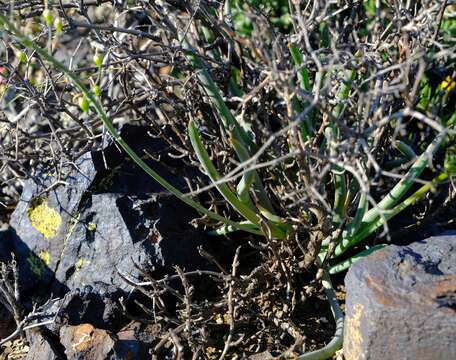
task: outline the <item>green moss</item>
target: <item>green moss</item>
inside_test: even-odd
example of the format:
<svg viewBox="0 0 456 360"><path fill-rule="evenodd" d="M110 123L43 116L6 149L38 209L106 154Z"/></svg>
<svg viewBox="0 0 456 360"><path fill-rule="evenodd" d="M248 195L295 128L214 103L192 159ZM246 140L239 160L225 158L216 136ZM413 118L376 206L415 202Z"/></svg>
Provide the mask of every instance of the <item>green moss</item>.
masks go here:
<svg viewBox="0 0 456 360"><path fill-rule="evenodd" d="M30 207L27 211L28 216L31 222L32 226L46 238L51 238L56 236L62 220L60 215L57 211L52 208L48 206L47 199L44 197L36 197L32 202Z"/></svg>

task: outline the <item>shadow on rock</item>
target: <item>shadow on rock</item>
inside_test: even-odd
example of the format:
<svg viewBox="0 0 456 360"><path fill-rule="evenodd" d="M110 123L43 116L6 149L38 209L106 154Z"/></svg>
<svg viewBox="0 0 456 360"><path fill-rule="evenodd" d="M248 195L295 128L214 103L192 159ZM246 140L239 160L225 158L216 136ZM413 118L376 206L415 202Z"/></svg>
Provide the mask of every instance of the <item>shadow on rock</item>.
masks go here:
<svg viewBox="0 0 456 360"><path fill-rule="evenodd" d="M56 321L40 331L42 340L30 338L33 354L27 358L39 359L50 351L42 341L46 337L49 345L58 338L65 349L65 355L76 359L69 353L68 342L84 333L93 345L103 338L112 340L116 352L141 353L132 331L122 332L123 343L116 334L127 322L119 303L120 298L130 299L134 288L118 274L142 281L144 273L152 273L155 278L175 273L175 265L186 271L205 269L213 270L214 266L199 255L198 248L202 246L213 251L222 263L231 263L235 245L227 246L211 239L188 223L199 215L191 208L164 191L157 183L120 151L116 144L110 143L103 150L84 154L73 163L59 169L58 173L43 168L36 178L26 183L19 203L11 217L9 239L0 245L3 254L14 252L19 267L21 291L29 301L28 306L35 300L42 303L51 296L61 300L47 303L42 310L55 316ZM167 155L169 150L163 140L151 137L144 128L129 125L122 128L121 135L139 155L143 155L150 166L183 192L189 191L184 177L190 180L202 175L198 171ZM160 164L150 158L160 158ZM100 350L109 354L111 349Z"/></svg>

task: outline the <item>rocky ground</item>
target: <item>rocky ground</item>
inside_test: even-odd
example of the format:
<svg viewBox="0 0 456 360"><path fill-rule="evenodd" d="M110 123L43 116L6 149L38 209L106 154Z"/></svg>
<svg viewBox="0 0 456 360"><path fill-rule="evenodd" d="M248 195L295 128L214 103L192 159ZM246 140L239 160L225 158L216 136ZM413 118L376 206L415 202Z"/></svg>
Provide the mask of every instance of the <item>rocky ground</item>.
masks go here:
<svg viewBox="0 0 456 360"><path fill-rule="evenodd" d="M153 180L126 158L112 142L101 151L84 154L59 175L43 169L36 178L25 182L20 200L9 218L9 228L1 232L0 253L3 262L11 261L9 254L14 253L18 268L18 285L21 290L21 313L29 313L25 338L5 343L2 358L11 359L22 354L28 359L67 359L142 358L151 353L173 356L174 332L182 331L187 317L184 306L190 294L199 313L202 335L207 337L205 352L217 357L228 325L227 314L217 303L225 290L223 276L230 267L238 245L244 243L245 250L240 255L242 272L247 274L258 265L254 248L245 247L245 239L209 237L203 228L192 225L192 221L198 217L194 210L163 191ZM152 138L141 127L125 125L121 136L139 150L161 157L160 165L151 160L149 164L175 186L186 192L188 184L181 179L184 172L190 179L199 176L199 171L189 167L177 160L166 156L166 145L160 139ZM298 308L296 317L303 326L298 330L304 334L309 349L317 348L330 339L334 330L332 318L323 294L316 292L313 300ZM5 338L15 330L14 316L3 308L0 337ZM251 354L263 347L264 336L260 336L244 351ZM265 308L280 314L280 306L264 303ZM247 322L247 334L258 326ZM249 276L255 283L262 277ZM270 337L271 346L277 346Z"/></svg>
<svg viewBox="0 0 456 360"><path fill-rule="evenodd" d="M4 343L0 359L121 359L146 358L152 353L159 358L175 357L177 337L189 322L186 311L195 309L205 320L199 323L205 334L206 353L218 357L223 336L229 325L226 312L217 310L223 289L218 278L229 268L236 253L236 247L246 239L234 239L212 238L199 227L192 225L197 216L194 210L160 189L158 185L126 158L112 142L101 151L84 154L58 176L43 169L37 178L26 183L14 212L8 217L9 227L1 232L0 253L3 263L12 260L8 254L14 253L19 270L18 285L21 290L21 313L29 313L24 337ZM393 313L384 307L390 305L381 300L402 287L402 293L413 294L416 282L428 287L446 275L450 284L454 262L441 256L453 253L450 242L443 238L441 246L430 248L418 243L407 248L393 247L388 251L397 252L399 260L377 253L379 260L363 261L354 267L346 281L349 288L348 326L345 349L347 358L357 358L351 352L370 352L374 359L387 346L399 349L403 344L400 333L390 345L384 343L387 333L398 331ZM319 348L330 340L334 331L332 316L322 293L314 292L311 299L297 306L295 320L309 350ZM151 161L151 165L184 192L188 186L179 175L185 172L191 179L199 176L199 171L166 156L166 146L161 140L149 137L142 127L126 125L122 130L122 136L133 145L161 157L160 165ZM433 290L437 307L451 312L455 304L450 287L419 290L425 304ZM360 325L372 323L379 313L385 314L383 336L375 335L380 347L375 349L370 339L368 348L362 348L359 336L371 339L377 331ZM15 329L14 313L1 307L0 338L7 338ZM270 359L275 352L263 351L256 355L254 350L264 347L261 336L242 352L252 359ZM403 321L414 319L414 325L425 313L408 305L401 306ZM242 271L246 274L256 266L251 249L242 254ZM437 352L444 348L448 337L441 330L432 344ZM343 276L335 276L339 300L344 304ZM396 268L408 279L407 286L394 280ZM448 323L442 328L452 332L454 321L442 314ZM434 224L421 234L444 231ZM246 322L246 333L254 337L255 326ZM273 305L267 307L280 320L280 310ZM364 307L362 322L357 322L359 305ZM373 280L366 273L378 278L383 271L389 271L380 279ZM410 255L413 264L401 259ZM374 290L368 283L372 281L378 283ZM270 338L271 346L276 346L275 339ZM190 297L196 303L189 308ZM368 295L373 290L378 298ZM429 282L427 277L438 277ZM370 279L363 289L366 277Z"/></svg>
<svg viewBox="0 0 456 360"><path fill-rule="evenodd" d="M11 30L2 31L0 76L0 359L252 359L292 358L327 345L337 329L323 287L321 266L332 266L380 243L393 244L353 266L344 282L345 273L331 275L339 302L348 315L344 349L334 357L388 359L387 348L399 359L413 355L414 360L455 354L451 334L455 334L454 237L424 239L456 229L454 106L456 97L454 50L455 26L454 5L447 1L393 2L378 1L346 2L314 0L299 5L288 1L181 1L105 0L25 1L0 2L0 11L33 40L34 50ZM253 233L236 232L214 236L224 223L204 216L165 191L121 150L115 131L152 168L176 188L219 216L237 222L247 219ZM399 214L371 232L360 231L360 242L335 254L364 224L363 210L390 196L393 188L396 207L409 196L416 195ZM242 210L222 196L205 174L211 161L220 175L238 174L225 183ZM397 198L398 182L405 183L422 164L421 155L434 149L434 157ZM45 49L68 69L50 60L35 48ZM436 150L431 146L444 132L447 136ZM254 169L241 164L248 158ZM273 228L284 236L270 236ZM319 254L327 258L321 263L315 260ZM78 80L89 89L82 92ZM415 345L418 338L426 348Z"/></svg>

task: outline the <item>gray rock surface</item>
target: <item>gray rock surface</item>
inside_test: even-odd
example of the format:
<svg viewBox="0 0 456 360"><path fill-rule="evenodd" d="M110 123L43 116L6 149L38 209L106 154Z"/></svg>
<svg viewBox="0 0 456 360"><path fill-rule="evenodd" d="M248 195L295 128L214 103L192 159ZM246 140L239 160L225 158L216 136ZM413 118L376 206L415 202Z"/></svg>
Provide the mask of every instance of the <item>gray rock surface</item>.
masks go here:
<svg viewBox="0 0 456 360"><path fill-rule="evenodd" d="M176 273L174 265L188 271L199 269L214 269L214 265L199 255L199 246L203 246L223 263L227 258L231 262L234 245L228 246L210 238L189 224L199 214L167 192L111 143L101 151L85 154L58 174L43 169L38 177L26 183L19 203L12 215L9 232L0 232L0 259L7 260L9 252L14 251L19 267L21 294L29 311L34 301L42 304L51 297L56 299L40 307L41 321L53 319L49 325L27 331L30 349L27 359L33 360L59 358L78 359L121 359L144 358L148 353L155 330L124 326L129 322L120 304L122 297L126 306L134 306L135 294L131 286L118 273L141 279L143 270L157 278ZM162 140L149 136L144 128L124 125L121 136L140 154L152 154L161 161L146 160L152 168L183 192L188 191L184 175L193 180L200 172L167 155L169 149ZM199 286L195 280L195 289L212 287L202 281Z"/></svg>
<svg viewBox="0 0 456 360"><path fill-rule="evenodd" d="M196 214L169 194L155 194L146 200L109 193L92 195L90 199L91 205L82 210L78 222L67 238L58 268L55 273L57 281L71 289L101 282L127 290L131 287L119 276L118 271L124 274L137 275L134 264L138 264L143 269L150 270L167 268L170 272L173 265L180 265L188 268L203 264L197 252L197 246L202 244L203 235L191 228L188 223Z"/></svg>
<svg viewBox="0 0 456 360"><path fill-rule="evenodd" d="M78 289L72 290L50 307L46 309L45 313L57 313L56 320L49 328L55 333L58 333L58 329L63 325L77 325L85 323L89 323L100 329L115 331L120 328L125 317L119 302L120 298L124 296L124 292L113 286L109 286L103 283L99 283L94 286L87 286L82 289Z"/></svg>
<svg viewBox="0 0 456 360"><path fill-rule="evenodd" d="M128 290L132 288L119 276L118 270L125 274L135 276L139 274L136 265L145 270L155 270L155 274L162 275L173 271L174 264L190 270L203 267L208 264L199 256L197 248L206 241L205 235L197 231L188 223L199 215L192 209L164 191L157 183L120 151L115 144L110 144L102 151L85 154L58 174L43 170L39 177L26 183L19 203L11 218L11 238L20 269L22 291L52 291L54 295L61 295L73 289L102 284ZM183 176L199 175L198 171L187 166L180 161L167 156L168 148L162 140L148 136L144 128L124 125L122 136L139 154L145 151L160 158L160 163L148 159L150 166L182 191L188 190Z"/></svg>
<svg viewBox="0 0 456 360"><path fill-rule="evenodd" d="M54 274L60 262L68 230L77 213L84 195L89 189L97 173L90 152L75 161L75 168L62 169L65 185L56 185L57 178L55 174L43 173L37 181L30 180L26 182L19 202L11 217L10 224L14 247L20 270L22 291L31 289L38 284L42 286L50 285L54 278ZM33 202L38 199L42 200L42 211L38 211L38 215L42 215L42 220L30 221L30 211L33 207Z"/></svg>
<svg viewBox="0 0 456 360"><path fill-rule="evenodd" d="M344 342L344 355L347 360L358 359L384 360L391 359L433 360L444 359L456 359L456 235L448 235L429 238L404 247L390 246L378 251L354 264L349 271L345 279L346 289L346 322Z"/></svg>
<svg viewBox="0 0 456 360"><path fill-rule="evenodd" d="M30 338L30 348L26 358L27 360L56 359L81 360L121 360L144 359L150 358L149 350L154 339L154 330L151 325L144 325L136 322L132 322L123 328L116 335L108 330L99 328L89 323L82 323L78 325L63 325L56 334L37 332Z"/></svg>
<svg viewBox="0 0 456 360"><path fill-rule="evenodd" d="M55 360L62 359L63 357L61 351L56 351L53 347L54 344L51 344L49 339L46 338L37 332L36 332L31 336L29 336L29 350L24 360L44 360L42 359Z"/></svg>

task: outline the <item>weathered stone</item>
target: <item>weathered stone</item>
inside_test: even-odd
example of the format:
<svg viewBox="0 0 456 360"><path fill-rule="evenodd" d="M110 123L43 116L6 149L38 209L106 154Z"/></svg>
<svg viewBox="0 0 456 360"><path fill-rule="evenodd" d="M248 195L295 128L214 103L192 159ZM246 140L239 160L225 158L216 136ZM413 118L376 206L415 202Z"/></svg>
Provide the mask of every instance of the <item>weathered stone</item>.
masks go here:
<svg viewBox="0 0 456 360"><path fill-rule="evenodd" d="M50 359L87 360L102 360L106 359L117 360L126 360L143 359L151 357L149 352L156 335L159 330L152 325L146 325L136 322L132 322L115 334L106 329L101 329L88 323L84 323L77 325L62 325L56 334L46 328L42 331L34 331L28 334L28 338L30 343L30 349L27 355L27 360L46 360Z"/></svg>
<svg viewBox="0 0 456 360"><path fill-rule="evenodd" d="M163 188L119 150L118 146L112 143L100 151L85 154L75 161L75 165L62 169L59 175L44 171L37 178L26 183L19 203L11 218L11 233L20 271L22 291L37 294L37 289L48 294L50 289L56 297L72 289L100 284L113 285L128 291L132 288L118 275L118 270L127 275L138 275L136 265L147 270L155 269L157 275L163 275L173 270L172 266L176 265L191 270L206 264L198 254L197 247L205 242L206 237L188 224L197 215L194 210L167 193L163 193ZM149 165L175 186L183 191L187 191L187 184L183 176L194 178L198 171L167 155L169 147L163 140L149 136L145 128L125 125L120 133L138 154L152 154L161 161L146 159Z"/></svg>
<svg viewBox="0 0 456 360"><path fill-rule="evenodd" d="M138 359L143 358L148 354L144 350L141 342L139 342L136 336L134 329L124 329L117 334L119 340L116 349L118 351L118 355L126 359Z"/></svg>
<svg viewBox="0 0 456 360"><path fill-rule="evenodd" d="M115 352L114 348L116 340L111 333L105 330L96 328L90 324L83 324L76 326L63 326L60 330L60 342L65 348L65 354L68 360L104 360L113 356Z"/></svg>
<svg viewBox="0 0 456 360"><path fill-rule="evenodd" d="M34 299L61 298L40 308L44 320L56 320L40 328L39 332L28 331L34 360L58 357L95 359L102 355L112 359L142 358L149 352L154 329L120 330L127 322L118 300L123 296L129 306L136 295L131 293L132 287L118 273L141 279L140 267L158 278L175 272L175 265L189 272L196 269L213 269L214 265L199 255L198 247L202 245L223 264L229 266L235 247L231 242L229 247L220 240L215 242L189 224L198 215L194 210L163 190L160 185L121 152L112 142L101 151L85 154L75 162L76 166L61 170L59 185L55 183L56 175L43 172L37 178L38 182L29 182L25 185L21 200L12 216L8 244L13 244L20 271L20 285L25 305L30 309ZM144 128L127 126L122 131L122 136L139 154L144 155L144 151L160 159L160 163L150 158L145 160L155 170L181 191L189 191L183 175L191 179L200 174L198 170L187 166L181 161L167 156L168 150L165 141L149 136ZM82 328L88 335L87 349L73 351L73 346L82 335ZM196 289L214 288L209 281L192 282ZM106 341L106 347L96 341L102 338Z"/></svg>
<svg viewBox="0 0 456 360"><path fill-rule="evenodd" d="M149 325L142 324L138 322L132 322L119 331L117 334L118 341L116 345L117 357L124 359L140 359L149 358L150 354L149 352L152 347L152 343L156 340L156 336L159 334L160 328L156 325L151 324Z"/></svg>
<svg viewBox="0 0 456 360"><path fill-rule="evenodd" d="M125 319L120 305L119 300L124 294L124 292L112 286L108 286L103 283L99 283L94 286L87 286L82 289L75 289L66 294L57 304L58 309L57 314L57 320L52 330L56 333L61 325L79 325L85 323L89 323L100 329L115 331L120 327ZM49 313L52 314L52 309L49 309ZM53 308L57 307L54 304Z"/></svg>
<svg viewBox="0 0 456 360"><path fill-rule="evenodd" d="M346 324L344 342L344 355L347 360L362 359L378 360L391 359L412 359L417 360L456 359L456 235L448 235L431 238L402 247L396 246L389 246L355 263L349 271L345 279L346 289Z"/></svg>
<svg viewBox="0 0 456 360"><path fill-rule="evenodd" d="M56 274L57 284L63 284L72 289L102 282L127 290L132 287L119 276L118 272L136 277L138 273L135 263L143 269L173 272L172 266L177 265L189 269L193 269L206 264L198 254L197 247L203 244L205 236L191 227L188 223L197 215L194 211L171 195L165 194L153 194L143 199L136 197L109 193L91 195L86 207L81 210L79 219L66 242Z"/></svg>
<svg viewBox="0 0 456 360"><path fill-rule="evenodd" d="M54 352L49 344L45 339L40 336L35 336L30 343L30 347L25 360L42 360L46 359L53 360L58 360L59 358Z"/></svg>
<svg viewBox="0 0 456 360"><path fill-rule="evenodd" d="M89 152L75 162L75 169L61 169L67 176L63 175L66 185L55 185L57 174L44 173L39 177L40 183L30 180L26 182L19 202L10 220L16 256L19 264L22 290L26 291L39 284L42 289L53 281L53 274L59 263L69 225L77 212L81 199L94 180L96 171ZM50 191L42 192L51 187Z"/></svg>
<svg viewBox="0 0 456 360"><path fill-rule="evenodd" d="M64 347L62 345L59 340L59 337L44 327L45 328L36 328L26 331L27 339L30 347L25 360L45 360L43 359L56 360L65 359Z"/></svg>
<svg viewBox="0 0 456 360"><path fill-rule="evenodd" d="M39 329L32 329L27 331L27 338L30 345L30 351L27 359L33 360L50 359L61 359L67 357L65 348L62 344L60 338L61 333L67 335L64 329L72 329L83 324L90 325L99 330L109 330L115 332L125 323L125 318L118 300L124 293L119 289L103 284L97 284L95 287L87 286L85 288L73 290L66 294L63 298L48 302L38 309L41 317L37 319L37 323L49 320L54 320L49 323L40 327ZM114 355L110 359L122 359L125 357ZM120 343L115 346L121 347L126 345Z"/></svg>

